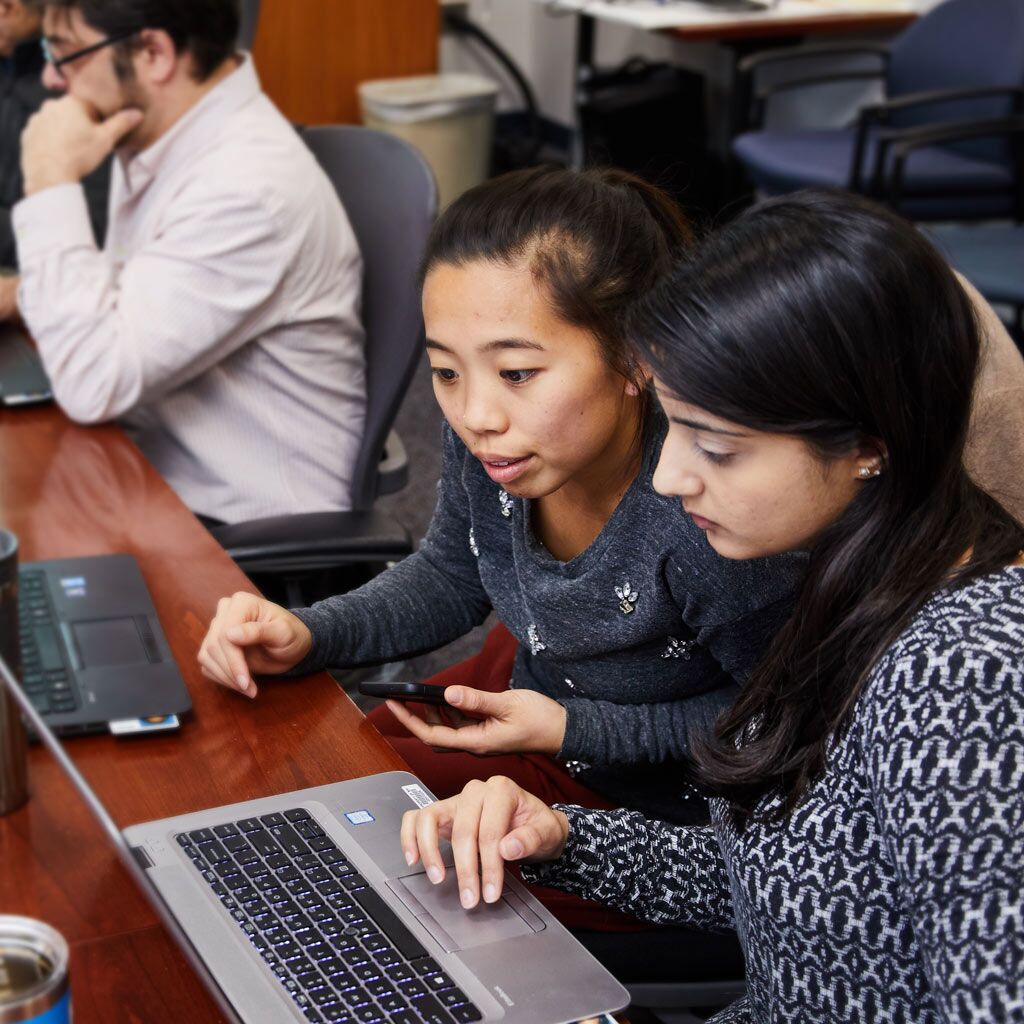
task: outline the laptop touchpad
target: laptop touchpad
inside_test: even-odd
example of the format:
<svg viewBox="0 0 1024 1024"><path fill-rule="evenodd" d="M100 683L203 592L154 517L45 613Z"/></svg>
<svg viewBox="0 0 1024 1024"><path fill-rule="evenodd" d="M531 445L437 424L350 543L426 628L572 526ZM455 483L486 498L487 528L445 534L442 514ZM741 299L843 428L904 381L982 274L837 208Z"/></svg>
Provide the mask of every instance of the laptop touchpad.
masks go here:
<svg viewBox="0 0 1024 1024"><path fill-rule="evenodd" d="M504 897L494 904L479 903L473 910L466 910L460 905L457 879L454 870L449 869L443 882L438 885L432 884L423 872L398 879L405 891L399 894L421 922L448 952L474 947L530 933L541 928L531 925ZM538 919L536 925L543 926Z"/></svg>
<svg viewBox="0 0 1024 1024"><path fill-rule="evenodd" d="M143 664L149 661L145 647L133 617L72 623L71 627L79 655L85 668L114 665Z"/></svg>

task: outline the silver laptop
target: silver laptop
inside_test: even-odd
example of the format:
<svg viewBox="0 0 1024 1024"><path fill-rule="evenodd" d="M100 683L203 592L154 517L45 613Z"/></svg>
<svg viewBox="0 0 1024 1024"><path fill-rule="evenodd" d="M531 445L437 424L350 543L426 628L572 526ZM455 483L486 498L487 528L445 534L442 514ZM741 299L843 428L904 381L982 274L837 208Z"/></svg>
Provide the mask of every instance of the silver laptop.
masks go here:
<svg viewBox="0 0 1024 1024"><path fill-rule="evenodd" d="M38 354L24 337L19 330L9 325L0 325L0 406L12 406L27 405L50 400L52 396L51 385Z"/></svg>
<svg viewBox="0 0 1024 1024"><path fill-rule="evenodd" d="M419 867L407 867L398 842L402 814L434 799L412 774L392 772L132 826L121 833L0 660L0 672L31 724L53 753L113 841L120 856L229 1018L253 1024L287 1021L386 1022L393 1024L459 1024L482 1021L510 1024L565 1024L625 1007L629 994L517 881L507 876L501 901L465 912L459 902L453 869L436 888Z"/></svg>

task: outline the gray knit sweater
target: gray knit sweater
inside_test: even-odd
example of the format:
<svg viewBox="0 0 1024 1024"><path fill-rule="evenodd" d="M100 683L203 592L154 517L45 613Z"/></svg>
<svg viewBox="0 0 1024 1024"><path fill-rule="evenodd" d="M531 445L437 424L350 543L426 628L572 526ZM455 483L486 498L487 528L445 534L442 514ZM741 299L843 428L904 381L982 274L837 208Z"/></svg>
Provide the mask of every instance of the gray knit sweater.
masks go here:
<svg viewBox="0 0 1024 1024"><path fill-rule="evenodd" d="M793 557L732 562L717 555L677 501L657 494L650 483L668 424L658 411L647 428L642 469L596 540L568 563L555 560L532 534L529 501L512 497L489 479L481 466L447 425L444 430L442 471L435 515L419 551L361 588L295 612L313 632L314 647L302 671L399 659L446 644L484 620L492 607L520 644L510 685L537 690L565 705L568 725L559 758L587 764L586 783L617 802L677 816L681 785L670 765L685 756L693 730L705 730L736 696L737 688L787 613L803 564Z"/></svg>

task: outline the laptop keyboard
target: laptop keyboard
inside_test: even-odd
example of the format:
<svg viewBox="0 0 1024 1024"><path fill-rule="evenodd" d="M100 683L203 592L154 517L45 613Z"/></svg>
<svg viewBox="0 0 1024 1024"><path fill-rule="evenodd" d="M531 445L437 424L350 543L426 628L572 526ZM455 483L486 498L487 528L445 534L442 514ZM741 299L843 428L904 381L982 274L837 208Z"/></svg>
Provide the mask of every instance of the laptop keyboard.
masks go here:
<svg viewBox="0 0 1024 1024"><path fill-rule="evenodd" d="M363 1024L469 1024L482 1020L482 1014L348 860L306 809L299 808L176 835L176 840L308 1020Z"/></svg>
<svg viewBox="0 0 1024 1024"><path fill-rule="evenodd" d="M19 576L19 620L23 670L23 687L38 712L42 714L71 712L77 708L78 702L72 677L65 659L46 585L45 573L23 571Z"/></svg>

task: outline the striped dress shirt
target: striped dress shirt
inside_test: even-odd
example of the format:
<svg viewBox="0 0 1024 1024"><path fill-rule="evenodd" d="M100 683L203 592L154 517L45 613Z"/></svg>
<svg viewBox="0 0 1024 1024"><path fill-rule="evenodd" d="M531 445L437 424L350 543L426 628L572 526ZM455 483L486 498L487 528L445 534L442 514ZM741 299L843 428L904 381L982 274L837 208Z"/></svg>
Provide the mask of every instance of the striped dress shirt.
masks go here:
<svg viewBox="0 0 1024 1024"><path fill-rule="evenodd" d="M122 151L115 158L106 247L97 248L80 184L42 190L18 204L13 214L22 274L18 303L53 383L55 398L71 418L86 424L118 419L190 509L231 523L271 515L350 508L351 473L362 436L365 411L364 337L360 317L362 263L353 231L331 185L304 144L262 91L251 59L242 55L238 68L210 91L155 143L137 155Z"/></svg>

